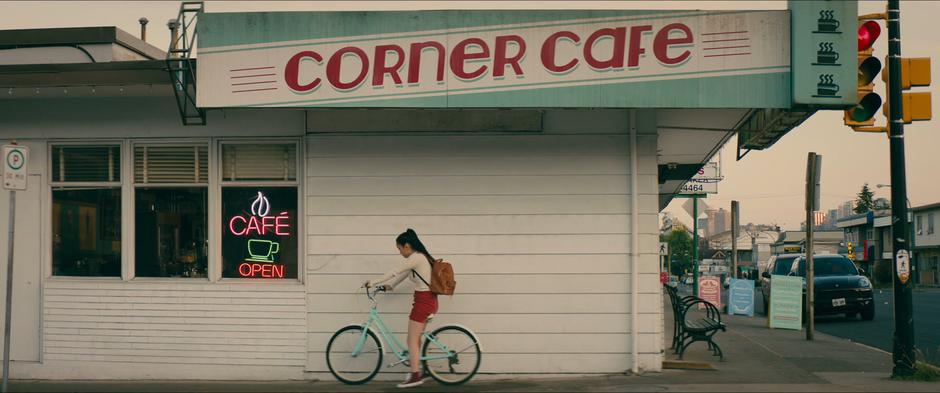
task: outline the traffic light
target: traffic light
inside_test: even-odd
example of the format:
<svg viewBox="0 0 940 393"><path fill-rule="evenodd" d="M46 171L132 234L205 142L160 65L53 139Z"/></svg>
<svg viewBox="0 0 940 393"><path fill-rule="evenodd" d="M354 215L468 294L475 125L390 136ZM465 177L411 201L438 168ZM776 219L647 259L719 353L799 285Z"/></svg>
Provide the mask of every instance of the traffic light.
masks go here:
<svg viewBox="0 0 940 393"><path fill-rule="evenodd" d="M870 127L874 125L874 116L882 103L882 98L874 90L874 79L882 69L882 64L873 54L873 46L881 33L881 26L875 20L868 20L861 24L857 33L858 42L857 95L857 102L855 106L845 111L843 123L859 131L859 127ZM876 131L884 131L879 129Z"/></svg>
<svg viewBox="0 0 940 393"><path fill-rule="evenodd" d="M901 70L901 90L908 90L913 86L929 86L931 82L930 63L930 58L900 58ZM932 118L931 107L931 92L902 92L902 118L905 124L909 124L913 121L929 120ZM886 117L889 117L889 109L890 101L883 108L883 112ZM882 76L882 80L889 84L887 71Z"/></svg>

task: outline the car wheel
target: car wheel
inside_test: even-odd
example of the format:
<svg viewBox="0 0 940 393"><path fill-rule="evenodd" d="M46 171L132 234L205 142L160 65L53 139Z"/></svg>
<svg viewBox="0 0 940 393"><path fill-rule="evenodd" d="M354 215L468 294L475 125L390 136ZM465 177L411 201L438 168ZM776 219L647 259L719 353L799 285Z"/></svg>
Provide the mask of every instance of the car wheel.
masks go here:
<svg viewBox="0 0 940 393"><path fill-rule="evenodd" d="M866 308L861 311L861 316L862 320L866 321L870 321L874 319L875 313L874 306L871 306Z"/></svg>

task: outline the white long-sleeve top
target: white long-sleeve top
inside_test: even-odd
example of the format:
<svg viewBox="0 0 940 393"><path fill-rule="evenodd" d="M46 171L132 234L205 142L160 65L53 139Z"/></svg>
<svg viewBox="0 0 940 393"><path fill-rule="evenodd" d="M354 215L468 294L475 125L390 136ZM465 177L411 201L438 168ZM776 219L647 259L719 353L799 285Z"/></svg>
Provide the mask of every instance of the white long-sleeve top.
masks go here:
<svg viewBox="0 0 940 393"><path fill-rule="evenodd" d="M409 257L379 278L375 279L369 281L369 286L388 285L393 288L402 282L406 277L410 277L414 285L414 291L428 291L430 290L427 284L419 278L412 274L412 269L424 279L430 282L431 276L431 265L425 255L419 252L413 252Z"/></svg>

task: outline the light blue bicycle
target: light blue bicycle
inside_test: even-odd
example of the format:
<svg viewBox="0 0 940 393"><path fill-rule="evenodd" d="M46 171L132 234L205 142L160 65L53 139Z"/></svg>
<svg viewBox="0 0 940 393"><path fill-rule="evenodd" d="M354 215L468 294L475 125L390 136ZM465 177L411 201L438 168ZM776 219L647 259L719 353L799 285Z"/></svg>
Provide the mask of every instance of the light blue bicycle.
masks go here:
<svg viewBox="0 0 940 393"><path fill-rule="evenodd" d="M391 362L386 366L391 367L400 364L409 365L408 347L398 341L382 320L378 310L376 296L386 291L376 287L373 293L366 287L366 295L372 303L368 320L363 325L348 325L337 331L329 341L326 351L327 365L332 374L340 381L347 384L362 384L371 380L380 371L384 353L384 342L389 343L392 353L397 360ZM437 329L430 333L424 331L421 361L426 374L440 383L447 385L458 385L469 381L479 369L482 355L479 342L473 332L466 328L458 325L447 325Z"/></svg>

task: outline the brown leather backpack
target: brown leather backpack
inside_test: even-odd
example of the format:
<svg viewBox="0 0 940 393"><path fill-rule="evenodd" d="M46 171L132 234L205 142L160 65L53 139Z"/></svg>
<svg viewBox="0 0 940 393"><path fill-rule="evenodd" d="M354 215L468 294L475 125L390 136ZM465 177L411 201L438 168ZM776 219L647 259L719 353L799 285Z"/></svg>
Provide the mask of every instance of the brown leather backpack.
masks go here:
<svg viewBox="0 0 940 393"><path fill-rule="evenodd" d="M456 286L456 282L454 278L454 271L451 264L441 259L437 259L431 265L432 269L430 283L414 270L413 273L419 277L430 289L431 292L440 295L453 295Z"/></svg>

